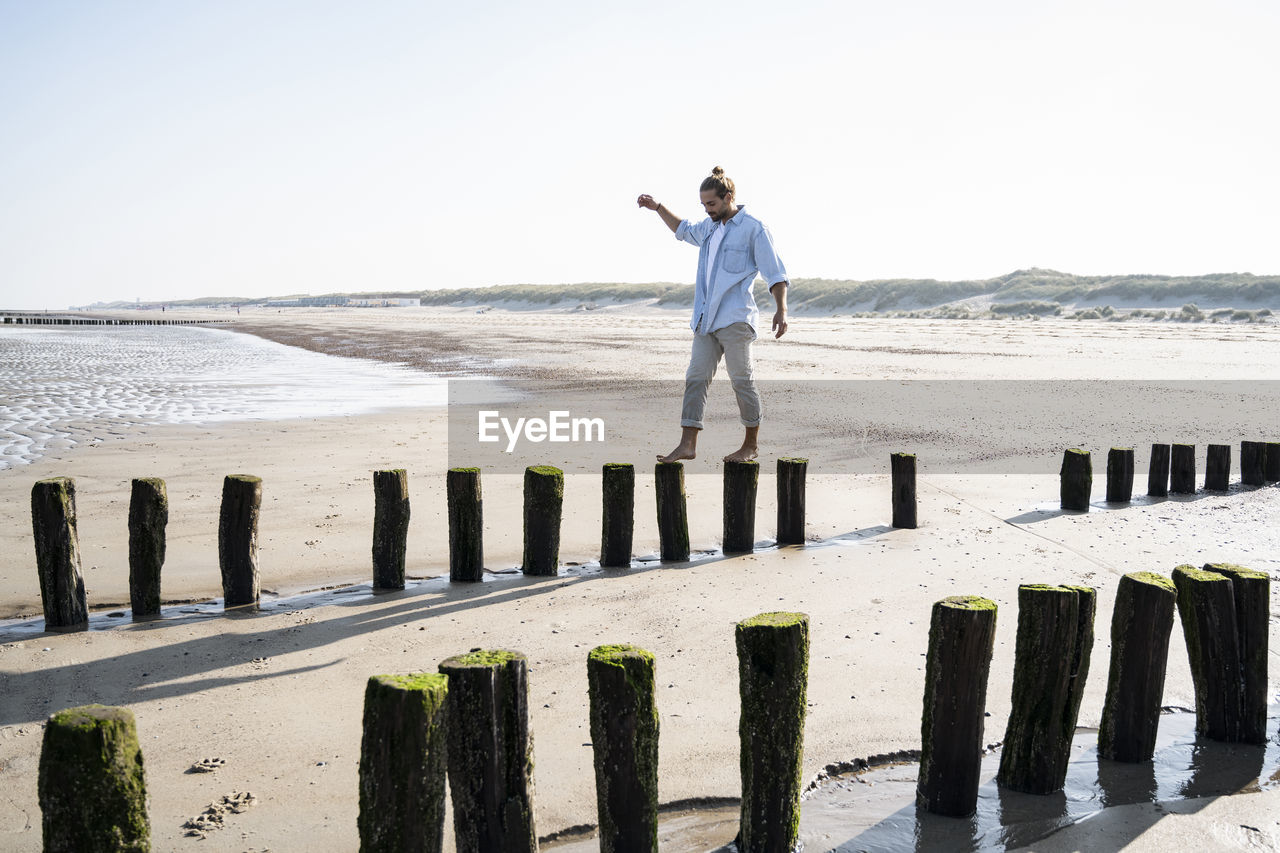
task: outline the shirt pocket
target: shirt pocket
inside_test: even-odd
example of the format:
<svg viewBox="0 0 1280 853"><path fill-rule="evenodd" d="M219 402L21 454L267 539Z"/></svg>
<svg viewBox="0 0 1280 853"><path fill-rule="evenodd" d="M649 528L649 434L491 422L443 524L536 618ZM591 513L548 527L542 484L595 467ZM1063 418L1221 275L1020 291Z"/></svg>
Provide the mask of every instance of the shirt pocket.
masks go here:
<svg viewBox="0 0 1280 853"><path fill-rule="evenodd" d="M747 272L749 267L749 262L748 251L744 248L734 248L726 246L723 250L723 267L728 272L737 274Z"/></svg>

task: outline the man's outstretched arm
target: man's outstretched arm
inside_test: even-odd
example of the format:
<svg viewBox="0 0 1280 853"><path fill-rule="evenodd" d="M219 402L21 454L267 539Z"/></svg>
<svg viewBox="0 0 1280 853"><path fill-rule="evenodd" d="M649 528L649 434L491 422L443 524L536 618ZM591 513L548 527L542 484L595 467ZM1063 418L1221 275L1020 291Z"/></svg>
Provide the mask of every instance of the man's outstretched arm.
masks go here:
<svg viewBox="0 0 1280 853"><path fill-rule="evenodd" d="M649 194L641 194L637 200L638 206L656 211L664 222L674 234L683 218L673 213L662 204L657 202Z"/></svg>

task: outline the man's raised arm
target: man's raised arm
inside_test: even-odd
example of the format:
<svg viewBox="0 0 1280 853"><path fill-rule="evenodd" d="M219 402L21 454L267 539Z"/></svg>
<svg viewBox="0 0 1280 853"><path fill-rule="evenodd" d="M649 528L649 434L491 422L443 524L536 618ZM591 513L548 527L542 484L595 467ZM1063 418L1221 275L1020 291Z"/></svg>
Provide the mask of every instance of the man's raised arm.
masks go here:
<svg viewBox="0 0 1280 853"><path fill-rule="evenodd" d="M637 200L638 206L656 211L664 222L674 234L683 218L673 213L662 204L657 202L649 194L641 194Z"/></svg>

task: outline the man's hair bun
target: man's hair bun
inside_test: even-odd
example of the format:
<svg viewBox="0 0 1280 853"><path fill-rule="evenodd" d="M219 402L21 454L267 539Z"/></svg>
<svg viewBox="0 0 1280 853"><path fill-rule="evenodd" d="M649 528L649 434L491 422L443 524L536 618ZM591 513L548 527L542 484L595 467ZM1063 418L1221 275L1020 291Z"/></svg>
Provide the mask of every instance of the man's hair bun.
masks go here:
<svg viewBox="0 0 1280 853"><path fill-rule="evenodd" d="M700 187L700 191L714 190L719 198L733 197L735 193L734 183L731 178L726 176L723 168L717 166L712 169L711 175L704 179Z"/></svg>

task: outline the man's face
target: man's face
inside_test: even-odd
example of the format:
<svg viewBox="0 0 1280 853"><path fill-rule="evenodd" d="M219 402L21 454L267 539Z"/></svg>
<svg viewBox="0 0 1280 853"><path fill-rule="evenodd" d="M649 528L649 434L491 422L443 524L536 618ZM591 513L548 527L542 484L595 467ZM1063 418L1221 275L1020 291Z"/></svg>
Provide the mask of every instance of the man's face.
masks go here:
<svg viewBox="0 0 1280 853"><path fill-rule="evenodd" d="M701 203L706 213L712 221L718 223L727 219L732 209L733 196L729 195L722 199L717 194L715 190L702 190L700 194Z"/></svg>

